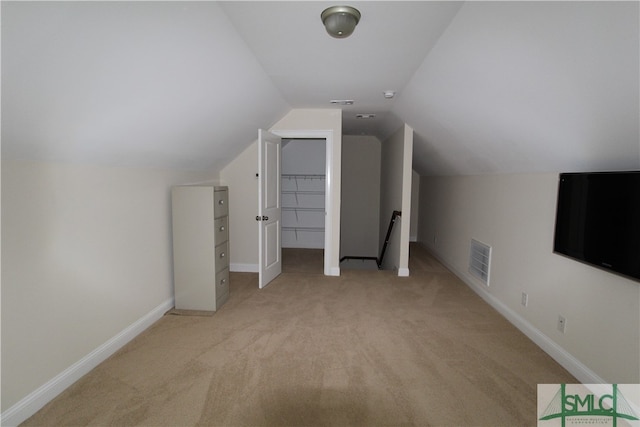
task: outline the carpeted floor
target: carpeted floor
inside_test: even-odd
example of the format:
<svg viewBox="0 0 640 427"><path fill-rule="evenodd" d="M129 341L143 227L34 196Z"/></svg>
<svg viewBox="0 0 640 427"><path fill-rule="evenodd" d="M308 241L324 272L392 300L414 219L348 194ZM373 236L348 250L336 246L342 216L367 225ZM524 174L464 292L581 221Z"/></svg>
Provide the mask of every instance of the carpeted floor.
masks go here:
<svg viewBox="0 0 640 427"><path fill-rule="evenodd" d="M166 316L51 402L22 425L29 426L139 425L154 426L301 426L332 425L501 426L536 425L536 383L572 383L576 380L423 250L414 244L411 248L410 278L399 278L389 271L343 271L340 277L323 277L321 257L308 253L285 262L283 274L262 291L257 289L257 274L232 273L230 300L212 317ZM307 272L298 261L306 256L320 260L318 270L309 266Z"/></svg>

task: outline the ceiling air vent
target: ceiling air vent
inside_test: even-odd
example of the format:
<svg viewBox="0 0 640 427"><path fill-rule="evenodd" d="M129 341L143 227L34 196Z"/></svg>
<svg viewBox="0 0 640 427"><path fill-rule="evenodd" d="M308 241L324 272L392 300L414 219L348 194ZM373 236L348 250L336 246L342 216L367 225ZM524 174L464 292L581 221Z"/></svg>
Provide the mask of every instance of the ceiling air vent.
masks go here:
<svg viewBox="0 0 640 427"><path fill-rule="evenodd" d="M491 255L491 247L473 239L471 241L469 267L469 272L482 281L485 285L489 286L489 278Z"/></svg>
<svg viewBox="0 0 640 427"><path fill-rule="evenodd" d="M337 105L353 105L355 101L353 100L347 99L341 100L337 99L335 100L330 100L330 104Z"/></svg>

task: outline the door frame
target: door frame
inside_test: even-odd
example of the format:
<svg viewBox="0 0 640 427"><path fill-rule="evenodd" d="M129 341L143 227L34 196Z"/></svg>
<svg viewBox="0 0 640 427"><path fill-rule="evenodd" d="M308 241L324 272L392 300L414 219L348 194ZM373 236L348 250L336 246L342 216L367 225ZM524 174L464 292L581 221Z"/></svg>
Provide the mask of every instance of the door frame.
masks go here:
<svg viewBox="0 0 640 427"><path fill-rule="evenodd" d="M333 162L334 144L333 130L275 130L271 129L270 132L284 139L325 139L325 145L326 156L325 167L326 174L325 187L325 228L324 251L324 275L331 276L340 276L339 258L340 236L340 213L339 198L340 194L339 181L334 184L338 186L333 189L334 183L340 175L336 173ZM337 195L337 203L334 202L334 195Z"/></svg>

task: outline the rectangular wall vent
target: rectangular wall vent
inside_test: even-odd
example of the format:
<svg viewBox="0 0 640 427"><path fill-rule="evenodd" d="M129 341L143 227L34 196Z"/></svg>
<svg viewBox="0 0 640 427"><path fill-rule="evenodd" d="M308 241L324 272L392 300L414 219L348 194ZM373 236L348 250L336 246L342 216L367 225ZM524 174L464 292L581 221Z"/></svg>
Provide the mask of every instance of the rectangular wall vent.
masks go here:
<svg viewBox="0 0 640 427"><path fill-rule="evenodd" d="M491 247L472 238L471 242L469 266L469 272L476 277L481 280L484 284L489 285L489 279L491 255Z"/></svg>

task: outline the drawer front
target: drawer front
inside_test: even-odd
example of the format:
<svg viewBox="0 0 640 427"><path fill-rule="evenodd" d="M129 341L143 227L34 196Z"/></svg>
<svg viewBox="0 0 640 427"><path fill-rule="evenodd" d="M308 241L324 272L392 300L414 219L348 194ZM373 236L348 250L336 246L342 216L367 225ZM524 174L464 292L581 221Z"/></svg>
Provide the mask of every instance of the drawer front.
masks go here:
<svg viewBox="0 0 640 427"><path fill-rule="evenodd" d="M227 241L228 239L228 218L229 217L225 216L214 221L214 234L215 244L217 245Z"/></svg>
<svg viewBox="0 0 640 427"><path fill-rule="evenodd" d="M216 274L216 299L218 300L225 295L229 293L229 271L230 270L226 269Z"/></svg>
<svg viewBox="0 0 640 427"><path fill-rule="evenodd" d="M215 247L215 268L216 272L218 272L229 267L228 241Z"/></svg>
<svg viewBox="0 0 640 427"><path fill-rule="evenodd" d="M214 191L214 217L217 218L229 215L228 214L228 191L224 190Z"/></svg>

